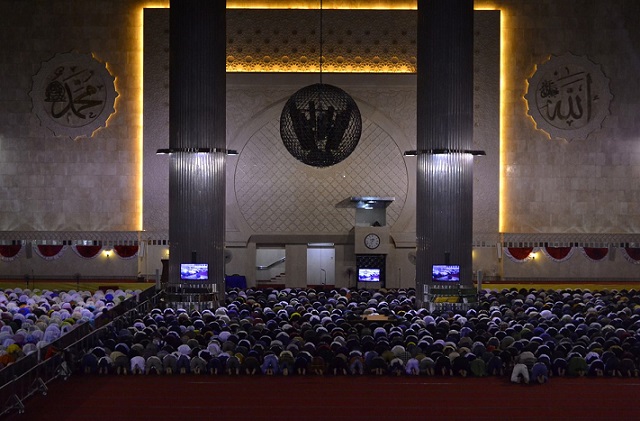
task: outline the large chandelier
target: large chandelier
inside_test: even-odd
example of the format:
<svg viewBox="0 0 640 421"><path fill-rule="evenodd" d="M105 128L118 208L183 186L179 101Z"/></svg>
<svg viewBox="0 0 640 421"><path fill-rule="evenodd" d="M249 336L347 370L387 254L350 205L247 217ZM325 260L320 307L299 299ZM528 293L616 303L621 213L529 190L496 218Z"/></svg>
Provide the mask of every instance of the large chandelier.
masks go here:
<svg viewBox="0 0 640 421"><path fill-rule="evenodd" d="M354 100L343 90L331 85L320 83L301 88L289 98L282 112L280 120L280 131L283 142L288 151L297 159L305 164L317 167L326 167L339 163L345 159L355 150L361 135L362 124L360 112Z"/></svg>
<svg viewBox="0 0 640 421"><path fill-rule="evenodd" d="M320 0L320 50L319 67L320 83L304 87L293 94L286 103L280 118L280 134L286 148L296 159L308 165L316 167L326 167L334 165L346 159L355 149L360 139L362 128L362 122L360 112L357 105L351 96L341 89L334 86L322 83L323 44L322 33L322 0Z"/></svg>

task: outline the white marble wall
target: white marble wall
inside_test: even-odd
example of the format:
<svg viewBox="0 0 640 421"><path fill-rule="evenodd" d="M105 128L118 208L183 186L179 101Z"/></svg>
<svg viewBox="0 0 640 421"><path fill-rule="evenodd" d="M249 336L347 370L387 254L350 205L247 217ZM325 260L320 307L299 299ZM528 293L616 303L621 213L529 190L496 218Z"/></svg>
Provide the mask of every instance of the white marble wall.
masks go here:
<svg viewBox="0 0 640 421"><path fill-rule="evenodd" d="M141 203L137 190L140 158L137 131L140 123L137 96L140 88L135 67L139 50L137 42L139 20L131 7L133 3L118 1L36 3L29 1L2 1L0 11L4 17L0 32L2 43L0 92L0 231L108 230L127 231L140 229L139 214ZM52 131L42 126L32 111L30 93L34 76L43 63L58 54L71 51L93 54L97 60L107 63L109 71L116 77L116 87L120 95L116 101L116 113L109 119L107 127L96 132L93 137L74 140L68 137L55 137Z"/></svg>
<svg viewBox="0 0 640 421"><path fill-rule="evenodd" d="M539 268L498 261L492 242L525 236L533 241L543 241L550 236L559 241L571 241L583 235L595 241L616 241L619 237L640 244L640 90L640 24L640 2L624 0L504 0L499 3L503 25L502 136L500 148L490 134L500 131L494 114L496 93L500 88L494 83L476 83L476 128L480 147L500 154L502 168L493 161L478 166L474 239L487 242L474 259L474 268L509 276L571 277L615 275L625 278L639 278L639 269L618 255L597 267L579 255L564 263L538 261ZM38 233L44 238L56 237L58 232L107 233L108 240L118 240L120 233L136 233L141 228L166 238L166 205L163 197L168 191L163 158L153 155L153 149L168 146L165 115L145 112L166 109L167 68L160 64L153 76L158 88L144 92L157 97L145 105L144 128L153 137L141 152L140 76L142 0L113 0L37 2L7 0L0 2L0 13L6 17L0 31L4 54L0 55L0 218L0 242ZM91 139L57 138L33 115L30 94L32 79L43 62L62 52L93 53L116 78L116 112ZM585 57L600 65L609 80L613 101L601 128L584 140L568 142L548 139L527 114L526 81L547 57L568 52ZM388 133L400 150L414 144L415 118L412 76L362 75L335 75L339 83L349 83L352 94L364 104L369 118ZM244 146L303 80L293 78L278 87L264 84L272 79L255 73L229 75L228 146ZM415 165L405 159L407 197L391 230L397 246L409 248L414 238L415 215L411 211ZM255 233L235 202L228 204L227 234L234 245L242 245ZM388 259L388 280L410 286L413 282L407 248ZM377 30L370 33L373 49L392 48L394 40L411 44L410 32ZM92 270L65 257L46 268L37 263L37 270L61 274ZM22 258L13 262L0 262L0 276L26 274L35 263ZM234 251L233 273L254 265L252 244ZM364 32L356 32L336 52L351 45L363 54L368 37ZM96 268L96 272L136 276L128 262L108 269ZM159 63L166 59L166 33L161 28L156 42L160 47ZM409 50L396 58L411 65L413 55ZM240 158L229 158L230 180ZM486 57L485 44L480 40L477 53ZM144 200L138 190L141 175L145 186ZM478 39L493 35L478 32ZM337 32L330 36L338 43ZM479 78L483 69L474 69Z"/></svg>

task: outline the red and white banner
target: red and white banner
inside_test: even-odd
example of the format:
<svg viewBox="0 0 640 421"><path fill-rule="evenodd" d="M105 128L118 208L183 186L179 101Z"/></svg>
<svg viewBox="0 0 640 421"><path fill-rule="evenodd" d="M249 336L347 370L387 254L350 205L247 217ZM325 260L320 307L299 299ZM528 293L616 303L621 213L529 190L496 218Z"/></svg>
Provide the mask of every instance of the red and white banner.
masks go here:
<svg viewBox="0 0 640 421"><path fill-rule="evenodd" d="M0 245L0 259L9 262L15 260L19 255L22 250L22 245L18 244L19 245Z"/></svg>
<svg viewBox="0 0 640 421"><path fill-rule="evenodd" d="M120 258L125 259L131 259L136 257L138 252L138 248L140 248L136 245L133 246L129 245L117 245L113 247L115 252Z"/></svg>
<svg viewBox="0 0 640 421"><path fill-rule="evenodd" d="M624 247L622 250L624 256L626 260L634 264L640 264L640 248Z"/></svg>
<svg viewBox="0 0 640 421"><path fill-rule="evenodd" d="M71 247L77 255L83 258L90 259L97 257L102 249L102 246L98 245L75 245Z"/></svg>
<svg viewBox="0 0 640 421"><path fill-rule="evenodd" d="M557 262L563 262L569 259L573 256L574 252L575 251L573 247L544 247L542 250L547 257L551 260Z"/></svg>
<svg viewBox="0 0 640 421"><path fill-rule="evenodd" d="M46 260L53 260L57 259L66 251L67 247L66 245L37 245L35 248L36 253L42 258Z"/></svg>
<svg viewBox="0 0 640 421"><path fill-rule="evenodd" d="M583 254L589 259L593 261L599 261L604 259L608 255L609 249L606 247L599 247L601 248L593 247L583 247Z"/></svg>
<svg viewBox="0 0 640 421"><path fill-rule="evenodd" d="M529 259L532 252L534 252L534 247L509 247L504 249L505 255L511 260L515 262L523 262Z"/></svg>

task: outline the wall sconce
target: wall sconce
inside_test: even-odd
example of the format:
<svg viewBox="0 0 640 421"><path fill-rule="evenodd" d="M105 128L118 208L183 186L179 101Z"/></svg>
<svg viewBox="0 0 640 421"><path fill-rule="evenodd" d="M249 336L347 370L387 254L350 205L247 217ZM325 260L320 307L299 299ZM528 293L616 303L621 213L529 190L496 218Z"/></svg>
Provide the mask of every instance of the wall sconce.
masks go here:
<svg viewBox="0 0 640 421"><path fill-rule="evenodd" d="M486 152L482 150L453 149L439 148L440 149L416 150L409 150L404 152L403 156L417 156L422 154L435 155L442 155L459 153L464 154L469 154L473 156L485 156Z"/></svg>
<svg viewBox="0 0 640 421"><path fill-rule="evenodd" d="M185 148L168 148L158 149L155 154L162 155L177 153L200 153L204 154L213 153L223 153L227 155L238 155L237 150L221 148L210 148L190 147Z"/></svg>
<svg viewBox="0 0 640 421"><path fill-rule="evenodd" d="M537 253L538 252L532 252L528 255L527 259L530 260L535 260Z"/></svg>
<svg viewBox="0 0 640 421"><path fill-rule="evenodd" d="M105 249L104 251L104 255L105 255L107 259L110 258L112 251L112 249Z"/></svg>

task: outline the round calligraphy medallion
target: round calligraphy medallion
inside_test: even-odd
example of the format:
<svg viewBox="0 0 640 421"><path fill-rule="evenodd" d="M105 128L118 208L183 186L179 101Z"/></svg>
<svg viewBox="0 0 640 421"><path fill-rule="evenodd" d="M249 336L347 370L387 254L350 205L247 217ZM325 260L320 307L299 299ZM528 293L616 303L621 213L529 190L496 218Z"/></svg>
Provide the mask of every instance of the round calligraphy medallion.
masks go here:
<svg viewBox="0 0 640 421"><path fill-rule="evenodd" d="M30 95L32 99L33 111L38 117L42 125L48 128L57 136L68 136L73 139L84 136L89 137L98 129L105 126L108 119L115 111L114 106L118 94L115 89L114 78L103 63L99 62L89 54L71 52L58 54L48 61L43 63L40 70L33 78L33 86Z"/></svg>
<svg viewBox="0 0 640 421"><path fill-rule="evenodd" d="M569 141L576 139L584 140L594 131L600 128L603 121L609 114L609 107L612 97L609 87L609 80L603 73L599 65L595 64L585 57L581 57L567 53L561 56L553 56L546 62L538 66L533 76L528 80L529 84L525 97L528 104L528 113L534 120L538 129L545 131L553 138L565 139Z"/></svg>

